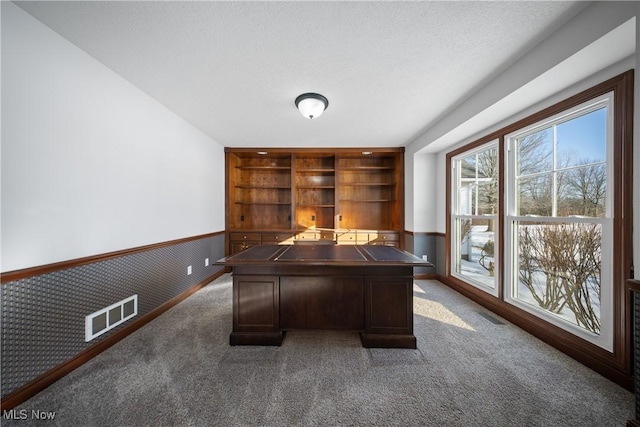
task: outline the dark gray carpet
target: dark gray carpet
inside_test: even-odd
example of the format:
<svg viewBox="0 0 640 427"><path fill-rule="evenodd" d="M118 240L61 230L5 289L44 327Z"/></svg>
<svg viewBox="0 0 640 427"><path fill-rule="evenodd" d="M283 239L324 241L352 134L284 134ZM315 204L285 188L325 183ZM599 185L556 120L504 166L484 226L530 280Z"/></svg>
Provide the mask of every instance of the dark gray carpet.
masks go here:
<svg viewBox="0 0 640 427"><path fill-rule="evenodd" d="M634 395L435 281L417 281L414 290L415 330L419 349L362 349L357 333L335 332L288 332L282 347L230 347L227 342L231 326L231 279L225 275L28 401L16 410L55 411L54 421L3 421L3 425L120 426L301 426L315 425L330 426L622 426L634 415Z"/></svg>

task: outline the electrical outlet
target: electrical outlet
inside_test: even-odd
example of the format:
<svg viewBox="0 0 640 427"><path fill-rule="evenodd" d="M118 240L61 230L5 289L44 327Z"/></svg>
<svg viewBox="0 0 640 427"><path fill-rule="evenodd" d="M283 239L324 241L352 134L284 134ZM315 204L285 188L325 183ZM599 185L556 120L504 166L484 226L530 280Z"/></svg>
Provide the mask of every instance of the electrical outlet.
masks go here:
<svg viewBox="0 0 640 427"><path fill-rule="evenodd" d="M187 274L190 275L192 274L192 267L190 264L187 268Z"/></svg>
<svg viewBox="0 0 640 427"><path fill-rule="evenodd" d="M205 258L204 265L207 266L209 265L209 258Z"/></svg>
<svg viewBox="0 0 640 427"><path fill-rule="evenodd" d="M428 258L426 254L424 255L422 255L423 262L424 261L428 261Z"/></svg>

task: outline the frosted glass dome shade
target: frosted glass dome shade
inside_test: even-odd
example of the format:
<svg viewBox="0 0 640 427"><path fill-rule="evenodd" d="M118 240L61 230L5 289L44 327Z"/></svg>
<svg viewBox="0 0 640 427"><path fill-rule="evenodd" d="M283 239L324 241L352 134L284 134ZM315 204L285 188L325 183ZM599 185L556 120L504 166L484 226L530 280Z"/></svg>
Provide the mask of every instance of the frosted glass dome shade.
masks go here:
<svg viewBox="0 0 640 427"><path fill-rule="evenodd" d="M323 96L318 94L312 93L307 93L301 95L297 97L295 103L297 107L303 116L311 119L319 117L324 111L328 105L328 100Z"/></svg>

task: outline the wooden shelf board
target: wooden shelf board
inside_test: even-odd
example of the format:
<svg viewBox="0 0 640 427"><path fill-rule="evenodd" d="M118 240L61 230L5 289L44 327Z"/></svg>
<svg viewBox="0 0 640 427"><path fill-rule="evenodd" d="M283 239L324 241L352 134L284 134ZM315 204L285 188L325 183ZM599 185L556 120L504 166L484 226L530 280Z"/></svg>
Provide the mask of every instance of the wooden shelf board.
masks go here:
<svg viewBox="0 0 640 427"><path fill-rule="evenodd" d="M335 189L335 186L296 186L297 189Z"/></svg>
<svg viewBox="0 0 640 427"><path fill-rule="evenodd" d="M340 186L358 187L359 186L367 187L384 186L393 186L396 184L391 182L389 183L340 183Z"/></svg>
<svg viewBox="0 0 640 427"><path fill-rule="evenodd" d="M342 171L378 171L387 170L391 171L395 169L394 168L390 166L348 166L346 167L340 167L341 172Z"/></svg>
<svg viewBox="0 0 640 427"><path fill-rule="evenodd" d="M373 202L392 202L395 200L391 199L340 199L341 202L362 202L366 203Z"/></svg>
<svg viewBox="0 0 640 427"><path fill-rule="evenodd" d="M235 188L246 189L261 189L259 190L266 189L275 189L290 190L292 186L271 186L251 185L235 185Z"/></svg>
<svg viewBox="0 0 640 427"><path fill-rule="evenodd" d="M243 170L273 170L280 171L291 170L291 166L235 166L235 168Z"/></svg>
<svg viewBox="0 0 640 427"><path fill-rule="evenodd" d="M335 208L335 205L331 204L298 204L297 207L310 208Z"/></svg>
<svg viewBox="0 0 640 427"><path fill-rule="evenodd" d="M295 170L297 171L295 172L306 173L334 173L336 169L330 168L332 169L322 168L299 168Z"/></svg>
<svg viewBox="0 0 640 427"><path fill-rule="evenodd" d="M236 201L235 204L242 205L277 205L288 206L292 204L289 202L244 202Z"/></svg>

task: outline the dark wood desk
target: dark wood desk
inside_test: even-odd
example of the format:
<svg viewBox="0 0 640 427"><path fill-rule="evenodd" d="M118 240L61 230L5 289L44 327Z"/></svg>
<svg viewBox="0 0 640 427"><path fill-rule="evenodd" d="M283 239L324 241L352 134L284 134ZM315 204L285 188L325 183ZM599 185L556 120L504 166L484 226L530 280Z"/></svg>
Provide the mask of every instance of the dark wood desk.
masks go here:
<svg viewBox="0 0 640 427"><path fill-rule="evenodd" d="M233 267L233 329L230 335L230 345L281 345L286 330L310 329L352 330L361 332L361 341L364 347L416 348L416 339L413 333L413 267L418 266L433 266L414 255L390 246L312 245L260 245L220 260L215 264Z"/></svg>

